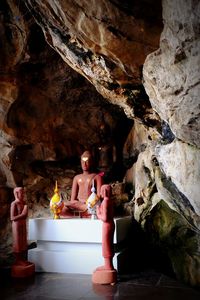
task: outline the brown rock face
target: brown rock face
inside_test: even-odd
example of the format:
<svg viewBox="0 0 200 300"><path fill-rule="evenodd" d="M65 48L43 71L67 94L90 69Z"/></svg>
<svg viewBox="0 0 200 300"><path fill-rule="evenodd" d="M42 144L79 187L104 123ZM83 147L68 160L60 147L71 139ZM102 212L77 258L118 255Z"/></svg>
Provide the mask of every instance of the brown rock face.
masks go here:
<svg viewBox="0 0 200 300"><path fill-rule="evenodd" d="M67 66L59 56L54 51L47 47L37 25L33 25L30 30L29 35L29 61L24 62L16 67L16 80L15 84L4 81L5 88L2 92L8 103L7 110L4 110L4 116L5 120L3 124L4 134L7 134L12 142L12 149L3 151L2 156L3 168L6 163L12 171L12 175L13 181L9 184L11 173L7 177L7 183L11 186L24 184L24 180L35 165L34 161L60 161L65 160L69 168L75 163L79 165L78 158L84 149L91 149L95 152L106 141L112 141L120 154L128 129L132 122L127 120L122 110L106 102L102 96L98 94L92 85L77 73ZM39 46L33 46L37 39ZM122 124L124 125L119 125L119 119ZM11 92L13 88L14 97ZM103 131L100 129L103 125Z"/></svg>
<svg viewBox="0 0 200 300"><path fill-rule="evenodd" d="M151 1L134 1L134 5L128 1L106 1L102 0L97 3L94 1L43 1L42 7L39 1L34 1L28 0L26 3L36 20L42 28L47 41L73 69L80 73L93 83L97 90L99 92L113 103L122 106L125 110L127 115L131 116L138 115L134 111L133 101L145 97L140 95L142 75L142 67L146 56L157 48L162 27L161 16L161 2L157 0L153 7Z"/></svg>
<svg viewBox="0 0 200 300"><path fill-rule="evenodd" d="M0 69L1 73L1 91L0 112L1 116L0 167L0 182L2 186L13 188L17 185L24 185L27 189L27 194L30 210L30 215L49 215L49 204L48 200L53 190L54 182L57 178L65 198L69 197L72 179L76 172L80 172L80 164L79 159L83 150L90 149L98 159L102 154L103 149L115 149L115 160L112 173L112 180L121 180L125 172L122 161L122 154L123 144L133 121L127 119L122 109L107 102L85 78L74 71L62 60L58 54L47 45L42 32L29 13L23 3L18 4L14 1L1 1L1 34L4 45L2 52ZM10 51L16 55L11 56Z"/></svg>
<svg viewBox="0 0 200 300"><path fill-rule="evenodd" d="M199 105L199 26L200 6L199 1L188 0L184 1L166 0L161 1L143 0L130 1L110 0L43 0L28 0L24 1L2 0L0 4L0 184L0 201L2 205L2 229L0 233L4 246L0 249L2 258L8 256L11 242L10 236L9 207L12 196L12 188L18 185L25 185L30 212L29 217L50 216L49 199L52 195L56 178L65 199L69 199L73 175L80 171L79 157L83 150L90 149L97 159L97 168L100 172L103 166L110 172L106 178L107 182L120 181L124 179L130 186L128 197L123 183L125 197L118 195L119 206L128 199L127 209L158 244L163 246L170 258L175 272L179 278L192 285L199 285L199 252L200 205L198 200L200 171ZM114 186L123 186L121 182Z"/></svg>
<svg viewBox="0 0 200 300"><path fill-rule="evenodd" d="M1 229L0 233L2 244L0 251L0 265L10 257L12 243L9 216L10 203L13 199L12 190L16 185L22 185L26 187L26 192L29 209L29 217L50 216L49 199L52 195L56 178L65 199L69 198L73 176L80 171L80 156L83 150L90 149L98 159L102 154L103 149L115 149L115 160L112 172L112 180L121 180L125 172L123 167L122 156L123 144L133 121L127 119L122 109L107 102L85 78L70 68L55 51L50 48L45 41L44 36L40 28L35 22L23 4L15 1L1 1L0 8L1 12L0 33L2 45L0 59L0 126L1 133L0 138L0 180L1 190L0 195L1 209Z"/></svg>
<svg viewBox="0 0 200 300"><path fill-rule="evenodd" d="M113 172L113 179L122 179L125 170L122 161L122 148L132 122L127 120L123 112L119 107L124 108L127 115L138 118L146 124L160 126L160 119L153 111L141 84L142 76L141 70L146 55L157 48L161 27L161 4L157 3L156 10L151 8L151 3L147 1L137 1L131 6L129 2L111 1L100 1L97 6L93 1L43 1L42 6L40 1L25 1L25 3L10 0L1 2L1 40L3 44L0 66L1 72L1 128L2 132L1 141L1 162L2 184L11 187L22 184L31 187L41 181L44 189L45 182L44 178L54 180L58 172L63 175L63 159L68 170L78 166L78 158L83 150L90 147L98 157L98 152L105 148L105 144L112 144L108 147L115 149L115 161L117 172ZM85 77L96 87L100 94L83 77L72 71L64 61ZM55 51L48 47L44 40L42 32L35 22L32 15L42 28L46 40ZM101 95L119 106L114 106L108 103ZM148 16L144 13L148 9ZM58 165L53 163L62 161ZM60 54L62 60L56 53Z"/></svg>

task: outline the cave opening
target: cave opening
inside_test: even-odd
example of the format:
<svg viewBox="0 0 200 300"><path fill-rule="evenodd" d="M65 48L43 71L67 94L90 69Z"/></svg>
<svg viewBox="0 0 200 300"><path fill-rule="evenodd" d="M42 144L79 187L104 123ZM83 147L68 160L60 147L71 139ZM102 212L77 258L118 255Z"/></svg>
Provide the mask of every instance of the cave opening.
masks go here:
<svg viewBox="0 0 200 300"><path fill-rule="evenodd" d="M30 212L30 218L50 217L49 200L52 195L56 180L65 201L70 199L73 176L81 172L80 157L84 150L91 150L96 164L94 170L104 175L104 182L111 184L116 216L130 216L134 219L130 241L130 258L129 265L132 271L147 267L152 267L178 278L194 286L199 284L199 168L199 58L198 1L159 1L146 0L138 1L99 0L99 5L94 5L95 1L46 1L41 5L40 1L32 1L2 0L0 4L0 163L0 200L2 204L0 237L2 237L2 254L10 258L11 240L9 232L9 207L12 200L12 189L16 186L25 186Z"/></svg>
<svg viewBox="0 0 200 300"><path fill-rule="evenodd" d="M143 122L145 126L155 127L160 131L160 120L152 111L151 105L140 80L134 83L130 75L126 75L124 79L115 80L111 83L105 83L106 88L111 91L120 88L131 113L125 114L123 105L106 100L92 84L83 76L68 66L57 52L49 46L40 26L34 21L33 16L36 17L34 10L28 10L25 4L21 2L13 11L11 7L3 6L3 11L10 11L10 19L14 12L16 26L21 26L20 22L25 21L28 30L21 61L17 62L12 71L17 89L16 98L7 111L5 131L13 137L16 144L13 150L9 153L10 167L15 185L27 187L27 194L32 216L43 216L41 210L45 209L44 215L48 214L49 201L56 179L64 199L69 199L71 191L71 186L74 175L81 172L80 157L84 150L90 150L93 154L96 162L95 171L104 173L104 182L115 185L117 191L117 184L122 186L122 193L125 193L125 199L131 201L134 195L134 188L131 182L125 183L127 170L132 168L137 160L140 151L144 150L146 146L143 142L139 150L132 147L128 152L126 147L127 139L130 134L136 120ZM120 72L114 61L109 61L104 55L105 65L115 72ZM120 36L124 33L108 25L108 30L112 35ZM127 214L120 202L116 207L116 214ZM141 19L140 7L134 7L135 18ZM80 59L89 57L89 53L83 54L81 49L77 52ZM54 33L62 35L59 28L53 28ZM142 75L142 65L140 65L137 77ZM130 7L122 7L126 15ZM6 39L10 41L11 37L5 32ZM5 19L7 29L9 20ZM77 49L75 44L70 50ZM153 19L160 24L160 19ZM115 1L113 5L120 5ZM70 37L66 35L66 40ZM127 73L129 73L127 64Z"/></svg>

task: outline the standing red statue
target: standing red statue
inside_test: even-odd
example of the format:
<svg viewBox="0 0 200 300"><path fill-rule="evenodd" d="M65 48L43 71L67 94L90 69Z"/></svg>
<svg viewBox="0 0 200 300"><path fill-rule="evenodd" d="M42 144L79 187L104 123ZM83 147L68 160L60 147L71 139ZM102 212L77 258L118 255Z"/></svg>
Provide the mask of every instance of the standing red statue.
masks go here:
<svg viewBox="0 0 200 300"><path fill-rule="evenodd" d="M35 267L33 263L27 261L27 249L28 251L27 234L26 221L28 214L28 207L24 200L24 189L21 187L15 187L14 192L15 200L11 203L10 214L10 218L12 222L13 249L15 260L14 264L12 266L11 275L14 277L26 277L32 275L35 271Z"/></svg>
<svg viewBox="0 0 200 300"><path fill-rule="evenodd" d="M109 185L103 185L101 188L101 196L103 199L99 207L97 207L97 215L98 219L102 220L103 223L102 228L102 253L104 260L104 265L96 269L93 274L92 279L93 283L106 284L114 284L117 280L117 272L114 268L113 264L114 250L113 239L115 228L113 209L113 205L112 200L110 196L111 192L111 189Z"/></svg>
<svg viewBox="0 0 200 300"><path fill-rule="evenodd" d="M76 175L73 180L71 197L70 201L66 202L61 214L62 217L72 217L76 215L77 213L81 215L81 217L88 217L92 215L88 212L88 207L86 202L91 193L91 189L93 184L93 182L95 187L97 196L100 196L100 190L102 183L102 178L99 174L92 172L93 162L91 153L88 151L86 151L82 154L81 159L81 165L83 173L81 174Z"/></svg>

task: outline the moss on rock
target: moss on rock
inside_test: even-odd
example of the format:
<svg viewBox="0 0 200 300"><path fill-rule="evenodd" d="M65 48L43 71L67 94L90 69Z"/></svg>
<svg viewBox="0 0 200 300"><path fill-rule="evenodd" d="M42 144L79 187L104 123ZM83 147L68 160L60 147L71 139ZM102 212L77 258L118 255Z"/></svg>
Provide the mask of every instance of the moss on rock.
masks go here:
<svg viewBox="0 0 200 300"><path fill-rule="evenodd" d="M178 279L184 282L193 286L200 286L200 233L198 229L190 224L185 218L175 211L169 208L169 206L162 199L152 210L146 219L145 226L145 230L155 245L160 247L169 257L171 261L173 269Z"/></svg>

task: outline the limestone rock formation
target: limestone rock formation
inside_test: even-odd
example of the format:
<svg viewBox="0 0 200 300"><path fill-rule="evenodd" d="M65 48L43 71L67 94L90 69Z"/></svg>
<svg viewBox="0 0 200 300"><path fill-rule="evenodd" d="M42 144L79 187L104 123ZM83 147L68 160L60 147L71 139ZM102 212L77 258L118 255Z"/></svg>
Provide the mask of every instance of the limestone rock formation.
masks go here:
<svg viewBox="0 0 200 300"><path fill-rule="evenodd" d="M200 143L199 126L200 31L200 2L192 0L166 0L160 1L142 0L130 1L110 0L88 1L82 0L68 1L58 0L28 0L22 1L2 0L0 6L0 66L0 193L2 229L0 233L4 245L0 250L4 259L11 243L9 235L8 209L12 198L12 187L23 184L26 188L30 212L30 217L49 216L49 201L56 178L65 198L69 198L72 178L79 170L79 157L83 149L90 148L97 157L107 155L106 160L112 163L111 172L107 178L110 182L123 180L130 188L124 207L137 221L155 244L170 257L173 270L179 279L195 286L200 286L200 242L200 221L199 186L200 170L199 147Z"/></svg>
<svg viewBox="0 0 200 300"><path fill-rule="evenodd" d="M176 137L188 143L200 147L200 104L199 98L200 90L200 58L199 51L200 47L199 30L200 6L198 1L166 1L163 1L163 9L164 29L161 36L159 49L148 56L145 62L143 70L145 88L149 96L153 108L157 111L161 118L167 122Z"/></svg>
<svg viewBox="0 0 200 300"><path fill-rule="evenodd" d="M27 0L26 2L32 14L43 29L47 42L53 47L70 66L89 80L104 97L114 103L123 107L127 115L132 117L138 114L134 110L134 106L129 102L136 101L144 96L139 96L141 91L142 67L146 56L157 48L162 27L161 16L161 6L160 1L156 1L156 5L152 8L152 4L145 1L136 1L133 5L126 1L123 3L117 0L113 1L100 0L97 4L95 1L43 1L43 5L38 1Z"/></svg>
<svg viewBox="0 0 200 300"><path fill-rule="evenodd" d="M156 147L156 155L161 168L165 175L159 176L157 173L156 185L160 198L164 199L169 206L167 209L163 208L163 216L170 224L169 207L179 213L177 214L173 213L173 217L176 219L173 230L167 235L171 236L171 240L167 242L168 253L171 258L175 272L178 277L193 285L200 285L199 265L200 249L199 245L200 235L200 217L199 194L200 190L199 183L200 170L199 166L200 156L199 146L200 140L199 129L200 103L199 99L200 89L200 72L199 68L200 60L200 37L199 33L200 17L200 3L193 1L166 1L163 1L163 9L164 29L161 36L160 47L157 51L149 55L146 60L144 66L144 82L145 88L150 98L150 102L161 118L167 122L176 138L171 144L165 145L161 144ZM176 240L176 245L171 244L173 238L172 234ZM176 254L176 248L177 244L180 251ZM181 246L184 242L185 249Z"/></svg>
<svg viewBox="0 0 200 300"><path fill-rule="evenodd" d="M131 204L133 208L135 217L145 228L147 232L151 232L151 238L159 244L168 254L172 262L173 268L177 276L186 282L195 285L200 285L199 264L200 251L199 242L200 238L199 183L200 170L199 165L199 140L199 83L200 73L198 65L200 60L199 45L200 39L198 30L200 21L200 6L198 2L190 1L163 1L163 9L164 29L161 36L159 49L148 56L145 62L143 70L145 89L152 105L163 121L162 130L162 135L153 146L152 142L139 156L134 168L135 180L135 197ZM155 169L152 163L155 159L157 165ZM170 221L173 215L174 222ZM164 203L159 203L162 198ZM178 254L176 248L180 249ZM176 240L175 244L172 239Z"/></svg>

